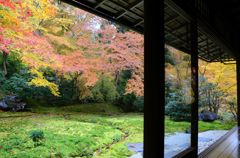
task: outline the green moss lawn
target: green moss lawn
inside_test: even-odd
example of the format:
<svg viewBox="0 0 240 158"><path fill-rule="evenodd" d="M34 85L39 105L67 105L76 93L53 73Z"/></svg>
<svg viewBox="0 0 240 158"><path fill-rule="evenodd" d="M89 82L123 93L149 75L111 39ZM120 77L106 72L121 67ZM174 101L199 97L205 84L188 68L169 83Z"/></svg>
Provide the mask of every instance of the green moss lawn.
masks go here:
<svg viewBox="0 0 240 158"><path fill-rule="evenodd" d="M16 113L12 113L0 112L1 121L0 122L0 152L1 158L55 158L82 157L89 158L87 157L106 158L122 158L131 156L133 153L127 149L127 143L138 142L143 142L143 115L134 113L124 114L116 107L106 104L96 104L92 105L69 106L59 108L51 107L47 108L40 107L32 109L32 112ZM33 131L42 131L44 135L44 139L39 143L34 142L30 137L30 136Z"/></svg>
<svg viewBox="0 0 240 158"><path fill-rule="evenodd" d="M117 107L107 104L88 104L86 105L77 105L61 107L36 107L31 109L31 112L20 112L16 113L4 112L0 112L0 158L65 158L76 157L88 158L92 157L97 158L126 158L135 153L133 153L127 149L127 143L143 142L143 114L137 113L124 113ZM180 132L184 132L189 125L187 122L175 122L166 118L166 133ZM231 129L236 124L224 124L218 121L211 123L200 122L200 131L205 131L214 129L227 130ZM38 142L34 142L30 135L35 131L42 131L45 138Z"/></svg>
<svg viewBox="0 0 240 158"><path fill-rule="evenodd" d="M199 132L202 132L210 130L229 130L236 126L236 122L226 122L226 123L219 121L221 120L217 120L212 122L207 122L199 121ZM176 122L171 120L167 117L166 116L165 123L165 133L183 132L184 132L190 127L190 123L188 122Z"/></svg>

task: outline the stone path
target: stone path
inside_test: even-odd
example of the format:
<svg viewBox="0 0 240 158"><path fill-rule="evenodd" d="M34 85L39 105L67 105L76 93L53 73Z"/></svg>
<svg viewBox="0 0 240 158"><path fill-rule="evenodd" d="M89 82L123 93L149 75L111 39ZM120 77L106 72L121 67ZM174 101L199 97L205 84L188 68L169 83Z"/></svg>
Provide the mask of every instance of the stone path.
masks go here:
<svg viewBox="0 0 240 158"><path fill-rule="evenodd" d="M165 151L164 149L165 156L163 157L167 158L170 158L176 155L177 154L190 146L190 134L184 133L176 133L174 134L165 136ZM198 146L199 146L198 153L202 152L204 150L217 140L228 132L227 130L212 130L208 131L199 133L198 138L199 139ZM128 145L128 149L137 153L129 158L143 158L143 143L129 143Z"/></svg>
<svg viewBox="0 0 240 158"><path fill-rule="evenodd" d="M165 156L166 158L170 158L182 151L189 147L190 145L190 134L182 133L174 133L176 134L165 137ZM203 151L216 141L221 137L229 131L226 130L212 130L208 131L199 133L198 138L198 153L200 153Z"/></svg>
<svg viewBox="0 0 240 158"><path fill-rule="evenodd" d="M165 146L164 153L165 153L164 157L168 158L172 157L185 149L190 146L190 134L184 133L175 133L174 135L170 135L165 137Z"/></svg>
<svg viewBox="0 0 240 158"><path fill-rule="evenodd" d="M143 143L129 143L128 145L128 149L135 152L136 154L133 155L129 158L143 158Z"/></svg>
<svg viewBox="0 0 240 158"><path fill-rule="evenodd" d="M202 153L201 152L212 144L219 139L229 131L226 130L210 130L212 131L208 131L200 133L199 134L199 138L201 138L198 144L198 153Z"/></svg>

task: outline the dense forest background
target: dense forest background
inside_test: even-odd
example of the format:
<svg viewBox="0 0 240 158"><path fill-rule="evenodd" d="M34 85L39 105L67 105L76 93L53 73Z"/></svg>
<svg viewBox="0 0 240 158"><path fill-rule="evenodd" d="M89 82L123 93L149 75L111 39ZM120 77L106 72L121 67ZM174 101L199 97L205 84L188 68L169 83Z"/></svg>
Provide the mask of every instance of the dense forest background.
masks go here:
<svg viewBox="0 0 240 158"><path fill-rule="evenodd" d="M101 19L86 12L66 4L53 0L23 0L25 1L17 0L13 1L9 0L0 1L0 85L0 99L6 95L17 95L32 105L36 104L51 105L62 105L78 103L100 102L109 102L117 104L125 111L143 111L143 36L129 30L114 23Z"/></svg>
<svg viewBox="0 0 240 158"><path fill-rule="evenodd" d="M128 29L61 2L60 0L0 0L0 112L1 116L0 127L0 154L3 158L16 157L95 157L128 158L134 154L143 155L143 136L144 122L143 117L144 97L144 41L143 36ZM228 130L235 126L236 120L236 70L235 65L225 65L221 63L209 63L199 60L199 112L205 111L214 113L219 117L209 123L199 120L199 131L220 130ZM176 132L189 133L190 126L192 97L191 82L191 56L166 45L165 53L165 68L166 72L165 89L166 99L165 106L166 110L165 129L165 135L172 136ZM174 141L168 146L172 150L179 149Z"/></svg>
<svg viewBox="0 0 240 158"><path fill-rule="evenodd" d="M143 84L144 80L143 75L143 36L131 31L126 28L102 19L91 14L56 0L45 0L39 1L35 0L15 1L7 0L5 1L0 1L0 45L1 49L0 62L0 99L6 95L17 95L32 105L36 104L53 105L62 105L78 103L100 102L110 102L120 106L125 111L143 111ZM221 63L207 63L201 60L199 62L199 86L200 110L206 110L211 111L217 114L224 111L230 113L236 117L236 84L235 65L225 65ZM182 105L189 105L192 100L191 96L190 77L190 56L171 47L167 46L165 54L166 62L166 113L179 108L184 109ZM189 106L185 106L185 110L189 109Z"/></svg>
<svg viewBox="0 0 240 158"><path fill-rule="evenodd" d="M208 63L204 61L199 59L199 112L207 111L212 112L225 119L231 120L235 120L237 118L236 97L236 65L234 64L212 63ZM182 121L190 121L191 111L192 94L191 85L191 56L187 54L173 48L174 47L166 46L165 55L166 64L165 62L166 78L165 77L166 86L165 91L166 97L166 114L170 116L173 120Z"/></svg>

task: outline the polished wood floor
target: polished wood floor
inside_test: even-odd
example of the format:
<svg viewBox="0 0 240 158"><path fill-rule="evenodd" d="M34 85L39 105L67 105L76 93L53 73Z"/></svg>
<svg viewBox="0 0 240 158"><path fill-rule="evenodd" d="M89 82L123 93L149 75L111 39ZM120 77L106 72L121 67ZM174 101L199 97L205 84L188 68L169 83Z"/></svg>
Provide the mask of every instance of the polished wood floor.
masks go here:
<svg viewBox="0 0 240 158"><path fill-rule="evenodd" d="M240 158L239 151L239 147L238 134L237 127L236 130L221 143L204 157L208 158Z"/></svg>

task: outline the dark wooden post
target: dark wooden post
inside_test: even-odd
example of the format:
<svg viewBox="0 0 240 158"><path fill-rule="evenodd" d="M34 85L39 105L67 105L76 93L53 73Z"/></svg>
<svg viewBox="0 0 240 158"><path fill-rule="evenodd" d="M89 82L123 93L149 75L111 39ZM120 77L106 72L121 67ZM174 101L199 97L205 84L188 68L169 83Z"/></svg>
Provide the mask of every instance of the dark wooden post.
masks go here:
<svg viewBox="0 0 240 158"><path fill-rule="evenodd" d="M238 124L237 122L238 130L238 142L240 142L240 57L237 57L236 60L236 78L237 82L236 80L237 84L237 120ZM239 144L238 149L237 155L239 158L240 152L240 143L237 144Z"/></svg>
<svg viewBox="0 0 240 158"><path fill-rule="evenodd" d="M236 73L237 79L236 77L237 81L237 114L238 128L240 127L240 57L237 57L236 62L236 71L237 69Z"/></svg>
<svg viewBox="0 0 240 158"><path fill-rule="evenodd" d="M191 48L190 46L191 54L191 77L192 77L191 81L193 100L191 110L192 108L191 118L192 116L191 123L191 146L193 149L192 157L197 157L198 153L198 38L197 21L196 19L192 19L190 24L191 28L190 34L191 38Z"/></svg>
<svg viewBox="0 0 240 158"><path fill-rule="evenodd" d="M165 69L164 52L164 4L163 0L155 1L148 0L144 1L144 11L145 16L144 37L145 42L144 47L144 92L144 152L144 158L164 158L164 114L165 106L164 102L165 98L165 86L164 84L165 80L164 71Z"/></svg>

